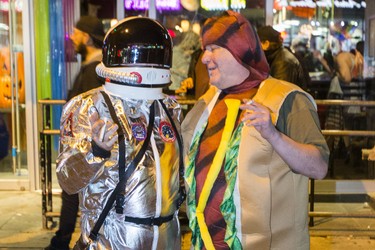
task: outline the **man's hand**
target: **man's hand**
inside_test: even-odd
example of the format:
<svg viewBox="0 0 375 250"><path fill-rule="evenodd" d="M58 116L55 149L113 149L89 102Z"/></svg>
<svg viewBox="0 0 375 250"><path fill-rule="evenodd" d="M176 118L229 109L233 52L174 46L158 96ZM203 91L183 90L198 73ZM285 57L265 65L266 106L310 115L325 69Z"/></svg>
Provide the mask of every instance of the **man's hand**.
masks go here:
<svg viewBox="0 0 375 250"><path fill-rule="evenodd" d="M262 137L270 143L274 149L291 169L295 172L306 176L310 178L321 179L325 177L328 167L328 162L324 159L317 146L310 144L305 144L295 141L284 134L278 131L272 122L270 111L268 108L256 102L247 100L245 99L243 104L239 108L246 111L242 119L242 121L248 126L253 126L260 133Z"/></svg>
<svg viewBox="0 0 375 250"><path fill-rule="evenodd" d="M253 126L260 133L262 137L269 141L272 140L273 137L278 136L279 133L275 127L272 123L270 112L268 108L252 100L243 99L244 103L239 108L246 111L242 119L242 121L248 126Z"/></svg>
<svg viewBox="0 0 375 250"><path fill-rule="evenodd" d="M187 92L187 89L192 89L194 86L193 79L190 77L182 81L180 85L182 86L179 89L175 90L175 92L176 94L185 93Z"/></svg>
<svg viewBox="0 0 375 250"><path fill-rule="evenodd" d="M107 151L111 151L115 142L117 141L118 135L117 133L118 125L109 120L99 118L99 114L95 111L90 117L90 122L92 125L92 138L99 147ZM102 133L102 139L101 137L100 139L101 135Z"/></svg>

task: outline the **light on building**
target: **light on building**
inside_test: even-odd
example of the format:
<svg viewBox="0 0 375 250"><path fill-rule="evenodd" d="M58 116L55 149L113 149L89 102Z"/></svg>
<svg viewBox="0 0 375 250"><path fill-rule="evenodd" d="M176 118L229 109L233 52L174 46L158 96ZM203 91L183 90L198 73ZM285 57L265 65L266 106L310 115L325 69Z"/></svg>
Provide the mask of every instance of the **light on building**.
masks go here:
<svg viewBox="0 0 375 250"><path fill-rule="evenodd" d="M187 20L181 20L181 27L183 32L187 32L189 30L190 26L190 22Z"/></svg>
<svg viewBox="0 0 375 250"><path fill-rule="evenodd" d="M229 4L228 5L228 0L201 0L201 5L203 9L208 10L228 10Z"/></svg>
<svg viewBox="0 0 375 250"><path fill-rule="evenodd" d="M234 9L244 9L246 6L246 1L244 0L231 0L231 8Z"/></svg>
<svg viewBox="0 0 375 250"><path fill-rule="evenodd" d="M192 28L193 32L194 32L199 35L200 35L201 27L199 23L193 23Z"/></svg>
<svg viewBox="0 0 375 250"><path fill-rule="evenodd" d="M116 19L111 19L110 24L111 27L118 23L118 20Z"/></svg>

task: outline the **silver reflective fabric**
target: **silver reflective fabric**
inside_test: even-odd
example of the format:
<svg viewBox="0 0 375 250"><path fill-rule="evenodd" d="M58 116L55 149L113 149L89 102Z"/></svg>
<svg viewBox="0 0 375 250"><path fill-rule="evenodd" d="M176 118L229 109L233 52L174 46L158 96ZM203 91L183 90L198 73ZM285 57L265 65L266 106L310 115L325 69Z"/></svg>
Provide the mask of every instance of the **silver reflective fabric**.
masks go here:
<svg viewBox="0 0 375 250"><path fill-rule="evenodd" d="M179 197L178 191L179 187L179 150L176 135L166 114L159 103L157 103L153 131L148 149L124 188L125 197L124 214L117 214L113 207L99 231L98 240L91 243L90 249L181 249L180 229L176 204ZM61 132L59 154L57 160L57 174L59 182L62 188L69 193L79 193L80 197L81 223L81 230L84 241L89 242L88 235L95 224L103 209L107 200L119 181L118 172L118 142L114 147L109 158L105 159L93 156L91 148L91 125L88 117L94 112L98 112L101 118L105 117L112 120L100 91L104 88L97 88L74 98L64 106L60 127ZM111 95L112 103L125 133L126 155L126 166L131 162L140 148L145 137L149 118L149 108L153 100L142 100L122 99ZM152 217L166 216L174 214L174 218L170 221L159 226L139 225L125 221L126 216L143 218ZM163 101L172 114L176 127L180 130L181 109L175 100L165 97Z"/></svg>

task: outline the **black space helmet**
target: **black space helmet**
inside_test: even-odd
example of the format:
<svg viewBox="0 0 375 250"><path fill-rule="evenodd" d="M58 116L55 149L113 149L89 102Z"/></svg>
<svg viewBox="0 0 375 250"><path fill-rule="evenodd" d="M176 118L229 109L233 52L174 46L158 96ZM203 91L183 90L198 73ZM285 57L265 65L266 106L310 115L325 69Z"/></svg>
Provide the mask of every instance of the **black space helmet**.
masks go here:
<svg viewBox="0 0 375 250"><path fill-rule="evenodd" d="M170 68L172 64L172 40L166 28L156 21L146 17L129 17L121 21L109 30L104 38L102 63L97 66L96 71L99 76L113 83L125 85L142 87L157 88L168 86L171 82L170 77L171 77Z"/></svg>

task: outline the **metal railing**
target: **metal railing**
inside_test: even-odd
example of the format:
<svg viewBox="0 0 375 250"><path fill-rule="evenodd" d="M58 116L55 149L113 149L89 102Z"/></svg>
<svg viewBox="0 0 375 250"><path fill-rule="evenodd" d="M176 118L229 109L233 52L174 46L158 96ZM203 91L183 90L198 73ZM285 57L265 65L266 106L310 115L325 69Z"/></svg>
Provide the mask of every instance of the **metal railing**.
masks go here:
<svg viewBox="0 0 375 250"><path fill-rule="evenodd" d="M315 195L315 180L311 178L310 183L310 209L309 213L310 221L309 225L314 227L314 222L313 217L326 217L349 218L347 217L356 218L375 218L375 213L371 213L367 214L363 213L349 213L327 212L318 212L314 211ZM317 105L336 106L352 106L371 107L375 107L375 101L350 100L338 100L315 100ZM371 137L375 137L375 131L361 130L322 130L322 135L341 136L354 136Z"/></svg>
<svg viewBox="0 0 375 250"><path fill-rule="evenodd" d="M60 212L53 212L52 201L52 163L51 159L52 153L52 146L51 135L59 135L60 131L51 129L50 105L61 105L65 104L65 100L39 100L38 102L41 107L43 116L40 134L40 165L42 188L42 202L43 224L43 228L49 228L48 223L50 222L54 225L52 218L60 216ZM353 213L322 212L314 211L315 195L315 183L314 179L310 179L310 208L309 212L310 222L310 226L314 226L313 218L315 217L360 218L375 218L375 214ZM352 106L375 107L375 101L345 100L316 100L317 105L321 105ZM375 131L359 130L322 130L323 135L342 136L362 136L375 137ZM192 105L196 102L193 100L177 100L183 105Z"/></svg>
<svg viewBox="0 0 375 250"><path fill-rule="evenodd" d="M59 217L60 213L58 212L53 212L52 191L52 136L61 134L59 130L53 130L51 124L51 105L61 105L65 104L65 100L39 100L38 102L41 115L42 113L41 124L39 125L40 149L40 174L41 178L42 200L42 221L44 229L50 229L57 224L53 221L53 217Z"/></svg>

